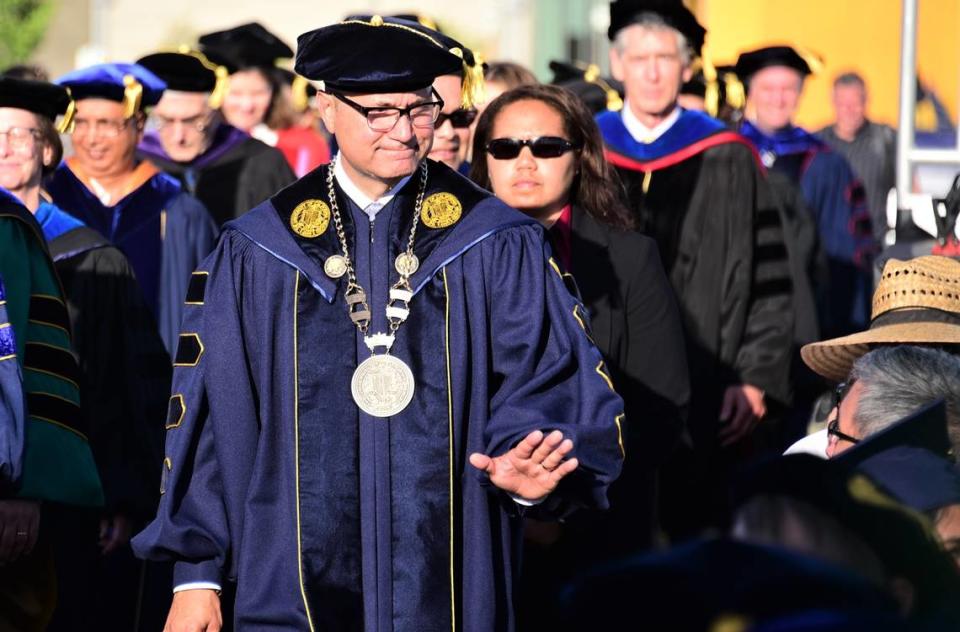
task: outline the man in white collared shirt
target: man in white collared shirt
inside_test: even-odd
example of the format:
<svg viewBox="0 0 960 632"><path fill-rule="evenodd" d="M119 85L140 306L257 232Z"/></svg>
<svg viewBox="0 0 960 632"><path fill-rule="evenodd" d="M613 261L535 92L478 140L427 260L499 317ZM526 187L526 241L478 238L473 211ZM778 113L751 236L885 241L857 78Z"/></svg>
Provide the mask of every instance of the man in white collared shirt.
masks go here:
<svg viewBox="0 0 960 632"><path fill-rule="evenodd" d="M687 335L693 394L690 424L695 457L682 466L675 485L666 480L664 519L669 532L686 533L703 525L711 516L690 514L699 507L710 509L711 503L691 501L705 491L722 492L724 463L760 438L753 431L771 407L782 406L788 399L792 322L789 273L778 211L770 198L754 155L745 140L705 114L683 110L677 103L682 83L691 77L691 63L701 50L706 32L683 5L639 0L618 0L611 5L611 74L624 84L626 96L623 112L605 112L598 117L608 157L621 177L640 230L657 240L664 266L677 293Z"/></svg>

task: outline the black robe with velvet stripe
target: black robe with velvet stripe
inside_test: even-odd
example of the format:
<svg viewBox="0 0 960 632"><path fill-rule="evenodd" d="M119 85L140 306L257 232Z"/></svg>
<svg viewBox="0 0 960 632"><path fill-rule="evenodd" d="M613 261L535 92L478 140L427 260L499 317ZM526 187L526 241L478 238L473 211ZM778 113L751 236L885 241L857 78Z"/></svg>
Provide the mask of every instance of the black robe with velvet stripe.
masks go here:
<svg viewBox="0 0 960 632"><path fill-rule="evenodd" d="M676 293L685 329L692 390L690 426L695 445L712 448L716 441L717 421L724 389L731 384L744 383L760 387L769 399L783 404L790 400L789 363L793 325L790 273L779 211L748 141L700 113L686 112L657 142L647 146L631 138L618 113L607 113L598 120L607 144L608 156L622 181L640 230L656 240L665 269Z"/></svg>

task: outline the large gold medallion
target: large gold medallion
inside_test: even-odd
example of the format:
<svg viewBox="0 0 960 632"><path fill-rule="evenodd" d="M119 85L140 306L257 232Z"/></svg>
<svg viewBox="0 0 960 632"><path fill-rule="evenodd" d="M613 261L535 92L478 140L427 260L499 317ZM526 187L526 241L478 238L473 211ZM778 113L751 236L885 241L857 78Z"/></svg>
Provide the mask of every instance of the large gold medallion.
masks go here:
<svg viewBox="0 0 960 632"><path fill-rule="evenodd" d="M290 217L291 228L300 236L308 238L314 238L324 233L328 226L331 214L330 209L324 201L317 199L308 199L297 205Z"/></svg>
<svg viewBox="0 0 960 632"><path fill-rule="evenodd" d="M351 387L353 398L360 409L369 415L381 418L394 416L406 408L412 399L415 386L412 371L404 362L391 355L373 355L360 364L355 371L352 378Z"/></svg>
<svg viewBox="0 0 960 632"><path fill-rule="evenodd" d="M423 201L421 215L423 223L428 227L436 229L449 227L458 222L462 214L462 205L456 197L449 193L444 192L432 194Z"/></svg>

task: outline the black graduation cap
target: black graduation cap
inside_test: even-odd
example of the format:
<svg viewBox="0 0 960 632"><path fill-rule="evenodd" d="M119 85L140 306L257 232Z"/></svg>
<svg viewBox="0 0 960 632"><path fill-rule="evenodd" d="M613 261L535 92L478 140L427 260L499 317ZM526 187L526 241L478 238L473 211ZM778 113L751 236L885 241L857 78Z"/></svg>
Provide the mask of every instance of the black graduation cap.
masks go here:
<svg viewBox="0 0 960 632"><path fill-rule="evenodd" d="M43 116L53 121L59 116L66 114L72 102L67 88L47 82L7 77L0 77L0 107L23 109Z"/></svg>
<svg viewBox="0 0 960 632"><path fill-rule="evenodd" d="M555 60L550 62L549 67L554 74L551 84L566 88L578 96L594 114L608 110L617 111L622 110L624 93L623 84L610 77L602 76L598 66L577 61L569 62Z"/></svg>
<svg viewBox="0 0 960 632"><path fill-rule="evenodd" d="M202 35L199 39L200 50L213 62L227 67L231 74L245 68L256 67L273 67L278 59L293 57L293 50L275 35L256 21L228 29Z"/></svg>
<svg viewBox="0 0 960 632"><path fill-rule="evenodd" d="M612 42L620 30L634 23L639 15L643 13L653 13L659 15L666 24L683 34L694 51L697 55L701 54L706 34L706 29L700 25L691 11L684 6L682 0L614 0L610 5L610 25L608 29L608 37Z"/></svg>
<svg viewBox="0 0 960 632"><path fill-rule="evenodd" d="M188 92L211 92L215 89L217 82L217 66L209 61L206 57L199 53L173 52L161 52L148 55L138 59L137 63L145 67L165 81L169 90Z"/></svg>
<svg viewBox="0 0 960 632"><path fill-rule="evenodd" d="M899 501L918 511L926 513L954 504L960 504L960 471L955 463L926 449L910 446L896 446L867 458L857 467Z"/></svg>
<svg viewBox="0 0 960 632"><path fill-rule="evenodd" d="M822 61L812 55L802 56L795 48L788 46L771 46L743 53L739 57L736 63L735 71L742 81L747 82L751 76L761 69L773 66L785 66L796 70L804 77L814 72L810 62L815 66L822 66Z"/></svg>
<svg viewBox="0 0 960 632"><path fill-rule="evenodd" d="M902 420L862 440L854 446L842 452L832 459L836 464L851 468L856 467L867 459L896 446L909 446L922 448L947 459L952 451L947 429L945 404L942 399L921 408Z"/></svg>
<svg viewBox="0 0 960 632"><path fill-rule="evenodd" d="M429 87L437 76L460 73L463 60L449 50L437 37L393 20L387 21L377 15L368 20L360 19L348 20L299 35L295 71L306 78L324 82L325 89L363 93L382 93L411 91Z"/></svg>

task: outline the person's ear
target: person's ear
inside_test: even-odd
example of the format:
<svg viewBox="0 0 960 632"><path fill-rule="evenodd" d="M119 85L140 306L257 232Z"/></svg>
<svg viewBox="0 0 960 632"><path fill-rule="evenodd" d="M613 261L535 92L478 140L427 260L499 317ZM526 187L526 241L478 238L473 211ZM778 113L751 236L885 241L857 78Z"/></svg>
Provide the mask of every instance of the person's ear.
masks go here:
<svg viewBox="0 0 960 632"><path fill-rule="evenodd" d="M316 96L316 106L317 112L323 123L327 131L331 134L335 134L335 118L336 106L333 96L319 91Z"/></svg>
<svg viewBox="0 0 960 632"><path fill-rule="evenodd" d="M682 79L683 83L689 82L692 78L694 73L690 64L687 64L684 68L682 74Z"/></svg>
<svg viewBox="0 0 960 632"><path fill-rule="evenodd" d="M48 143L44 143L44 145L41 156L42 160L42 164L44 168L48 168L52 166L52 163L54 155L54 150L52 146Z"/></svg>

